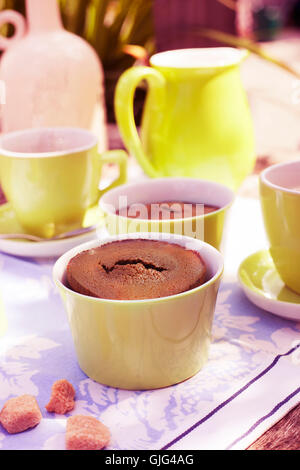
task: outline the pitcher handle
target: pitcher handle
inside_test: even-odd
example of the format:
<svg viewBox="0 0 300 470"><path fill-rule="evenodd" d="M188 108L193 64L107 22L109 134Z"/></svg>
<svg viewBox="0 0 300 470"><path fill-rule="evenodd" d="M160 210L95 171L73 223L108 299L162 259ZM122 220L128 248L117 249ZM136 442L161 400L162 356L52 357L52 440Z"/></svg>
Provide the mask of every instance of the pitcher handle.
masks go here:
<svg viewBox="0 0 300 470"><path fill-rule="evenodd" d="M145 153L135 124L133 108L134 98L135 91L138 85L142 80L146 80L149 84L153 97L154 112L156 112L158 116L162 114L164 110L164 106L166 85L165 79L161 73L153 68L142 66L137 66L129 69L122 74L117 84L115 96L115 110L116 118L124 143L130 154L134 155L145 172L151 177L156 177L160 176L158 171L154 167Z"/></svg>
<svg viewBox="0 0 300 470"><path fill-rule="evenodd" d="M0 13L0 29L4 25L8 23L13 25L15 29L13 37L7 38L1 35L0 38L0 50L4 51L25 35L26 29L26 22L23 16L19 13L15 11L11 10L5 10Z"/></svg>

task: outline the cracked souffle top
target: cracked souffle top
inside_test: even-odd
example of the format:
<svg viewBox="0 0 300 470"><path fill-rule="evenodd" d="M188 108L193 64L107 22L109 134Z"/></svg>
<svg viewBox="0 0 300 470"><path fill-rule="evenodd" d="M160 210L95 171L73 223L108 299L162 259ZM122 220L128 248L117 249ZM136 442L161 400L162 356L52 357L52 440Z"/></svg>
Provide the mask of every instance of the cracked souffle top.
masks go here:
<svg viewBox="0 0 300 470"><path fill-rule="evenodd" d="M204 283L206 271L205 264L198 253L178 245L160 241L133 239L112 242L80 253L70 260L67 269L67 281L70 288L81 294L107 299L124 300L138 300L164 297L187 291Z"/></svg>

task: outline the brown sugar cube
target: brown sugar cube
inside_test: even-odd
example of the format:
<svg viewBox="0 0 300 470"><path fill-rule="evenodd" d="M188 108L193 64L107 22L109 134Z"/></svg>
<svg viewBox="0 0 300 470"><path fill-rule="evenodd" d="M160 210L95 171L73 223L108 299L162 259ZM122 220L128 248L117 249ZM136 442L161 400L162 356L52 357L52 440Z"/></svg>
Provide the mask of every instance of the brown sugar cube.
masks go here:
<svg viewBox="0 0 300 470"><path fill-rule="evenodd" d="M67 450L100 450L107 446L111 437L109 429L107 427L94 417L81 415L71 416L67 421L66 436L66 446Z"/></svg>
<svg viewBox="0 0 300 470"><path fill-rule="evenodd" d="M42 418L42 415L35 397L28 395L24 395L19 397L10 399L6 402L2 409L0 413L0 422L7 432L11 434L19 433L34 427L39 424Z"/></svg>
<svg viewBox="0 0 300 470"><path fill-rule="evenodd" d="M59 414L65 414L70 411L74 409L75 403L74 399L75 395L75 391L73 386L66 379L62 379L57 381L53 384L52 389L51 397L49 402L45 407L48 412L53 412Z"/></svg>

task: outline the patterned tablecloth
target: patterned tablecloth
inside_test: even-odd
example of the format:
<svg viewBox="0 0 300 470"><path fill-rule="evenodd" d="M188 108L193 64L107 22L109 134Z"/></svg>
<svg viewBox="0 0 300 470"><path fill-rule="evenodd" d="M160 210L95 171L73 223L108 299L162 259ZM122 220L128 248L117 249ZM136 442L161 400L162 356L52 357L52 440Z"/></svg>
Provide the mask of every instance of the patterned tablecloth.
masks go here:
<svg viewBox="0 0 300 470"><path fill-rule="evenodd" d="M3 311L7 321L7 332L0 340L0 407L10 398L25 393L35 395L43 413L43 420L35 429L16 435L9 435L0 427L0 449L64 449L64 438L66 417L48 413L45 409L53 382L60 378L67 378L76 388L76 407L71 414L86 414L96 416L110 428L112 434L111 449L244 449L299 401L300 395L300 323L285 320L258 309L246 299L236 281L236 271L238 264L244 256L265 244L264 237L256 201L239 200L235 205L228 228L225 249L225 273L218 299L213 329L213 339L208 363L196 376L179 385L155 391L125 391L103 386L89 379L78 367L72 340L63 306L52 280L52 268L54 260L23 259L0 254L0 287L3 305L0 317L0 331L4 324Z"/></svg>

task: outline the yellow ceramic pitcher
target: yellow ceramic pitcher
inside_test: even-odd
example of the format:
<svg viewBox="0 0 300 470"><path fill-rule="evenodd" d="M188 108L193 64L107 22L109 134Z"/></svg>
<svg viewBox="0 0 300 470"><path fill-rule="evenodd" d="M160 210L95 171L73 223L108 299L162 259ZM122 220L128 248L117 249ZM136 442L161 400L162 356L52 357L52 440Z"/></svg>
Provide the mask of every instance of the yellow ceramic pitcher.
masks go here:
<svg viewBox="0 0 300 470"><path fill-rule="evenodd" d="M155 54L150 60L151 67L134 67L126 71L121 77L117 86L115 100L116 117L124 142L131 154L135 156L146 173L151 177L172 176L182 176L206 179L227 185L235 191L252 170L255 160L253 126L245 91L242 85L240 74L240 64L247 55L246 51L224 47L219 48L174 50ZM133 103L135 89L142 80L147 80L149 89L144 111L140 138L134 122Z"/></svg>

